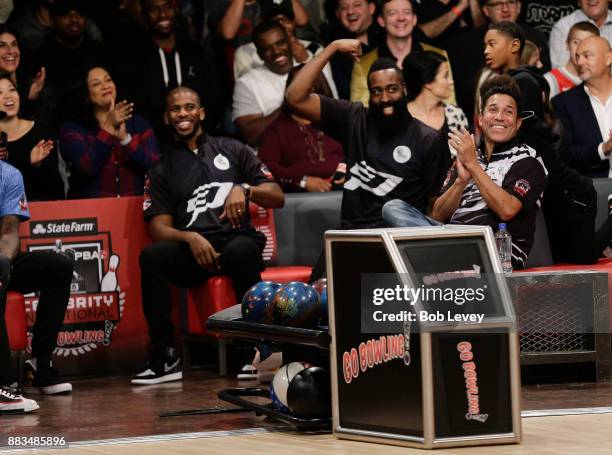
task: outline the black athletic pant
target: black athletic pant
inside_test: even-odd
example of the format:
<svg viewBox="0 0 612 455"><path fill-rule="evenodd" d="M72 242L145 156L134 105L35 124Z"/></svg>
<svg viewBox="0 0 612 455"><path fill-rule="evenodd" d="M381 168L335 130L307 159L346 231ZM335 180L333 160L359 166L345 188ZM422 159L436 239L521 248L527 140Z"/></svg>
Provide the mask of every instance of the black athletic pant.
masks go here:
<svg viewBox="0 0 612 455"><path fill-rule="evenodd" d="M249 236L243 235L215 239L207 238L217 252L221 254L220 259L221 271L214 273L199 267L187 243L166 241L155 243L145 248L140 255L142 297L144 314L148 324L153 358L161 356L166 348L173 346L173 328L171 320L171 307L170 284L186 288L197 287L212 275L228 275L232 280L236 298L240 301L245 292L255 283L262 280L260 273L264 267L261 253L265 244Z"/></svg>
<svg viewBox="0 0 612 455"><path fill-rule="evenodd" d="M0 255L0 281L2 285L0 289L0 384L8 384L12 377L11 372L10 351L5 320L7 289L24 293L40 291L40 295L36 310L36 321L33 328L32 355L41 362L49 362L57 341L57 337L62 325L68 302L73 271L72 263L65 257L54 252L38 252L19 253L11 263L5 256ZM4 284L8 282L8 287Z"/></svg>

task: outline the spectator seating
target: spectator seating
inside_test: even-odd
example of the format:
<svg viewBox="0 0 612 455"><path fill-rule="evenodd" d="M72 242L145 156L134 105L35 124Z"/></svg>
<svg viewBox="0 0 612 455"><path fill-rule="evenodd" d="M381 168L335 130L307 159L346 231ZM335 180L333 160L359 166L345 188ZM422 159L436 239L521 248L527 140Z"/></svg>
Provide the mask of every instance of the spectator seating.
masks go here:
<svg viewBox="0 0 612 455"><path fill-rule="evenodd" d="M23 386L24 374L24 355L27 348L27 327L25 303L25 299L23 295L17 292L9 291L7 295L5 317L8 333L10 350L16 352L18 363L18 389L21 390Z"/></svg>

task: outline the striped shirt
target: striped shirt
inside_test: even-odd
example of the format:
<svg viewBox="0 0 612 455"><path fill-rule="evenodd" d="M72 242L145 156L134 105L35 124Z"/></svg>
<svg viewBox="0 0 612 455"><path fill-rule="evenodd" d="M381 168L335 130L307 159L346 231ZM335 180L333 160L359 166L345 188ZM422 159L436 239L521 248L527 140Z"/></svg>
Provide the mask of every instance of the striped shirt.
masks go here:
<svg viewBox="0 0 612 455"><path fill-rule="evenodd" d="M512 261L514 269L523 269L533 243L535 228L535 221L542 194L545 188L547 171L541 158L534 149L525 144L518 143L516 139L496 146L489 161L484 153L479 150L479 159L480 165L493 182L518 199L521 203L522 207L515 217L505 223L512 237ZM496 232L501 219L488 206L474 180L471 180L464 189L459 206L452 216L450 224L488 225ZM451 186L457 176L454 166L449 171L441 192L445 192Z"/></svg>

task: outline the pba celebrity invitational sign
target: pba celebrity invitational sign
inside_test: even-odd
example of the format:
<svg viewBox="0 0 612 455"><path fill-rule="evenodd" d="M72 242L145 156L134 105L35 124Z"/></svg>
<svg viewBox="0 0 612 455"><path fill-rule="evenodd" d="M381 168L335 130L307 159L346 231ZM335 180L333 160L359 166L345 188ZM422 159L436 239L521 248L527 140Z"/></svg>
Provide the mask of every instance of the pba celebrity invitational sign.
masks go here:
<svg viewBox="0 0 612 455"><path fill-rule="evenodd" d="M31 220L20 224L21 251L49 251L63 255L71 261L74 269L70 287L70 296L62 327L58 335L55 361L65 374L93 374L104 371L125 371L146 358L147 338L147 329L141 309L139 254L150 241L142 216L142 197L127 197L71 201L35 202L30 204ZM25 295L29 338L36 319L36 310L39 300L38 292Z"/></svg>
<svg viewBox="0 0 612 455"><path fill-rule="evenodd" d="M30 221L30 239L46 239L40 243L28 243L26 251L51 251L66 256L73 264L74 269L71 285L71 294L64 320L64 327L58 335L56 355L64 356L85 354L100 345L109 346L113 332L120 320L124 309L126 293L120 289L117 272L120 262L120 257L112 252L110 232L97 232L97 219L64 219L62 220L44 220ZM34 325L39 295L31 294L26 296L26 309L29 328ZM62 240L56 237L61 234Z"/></svg>

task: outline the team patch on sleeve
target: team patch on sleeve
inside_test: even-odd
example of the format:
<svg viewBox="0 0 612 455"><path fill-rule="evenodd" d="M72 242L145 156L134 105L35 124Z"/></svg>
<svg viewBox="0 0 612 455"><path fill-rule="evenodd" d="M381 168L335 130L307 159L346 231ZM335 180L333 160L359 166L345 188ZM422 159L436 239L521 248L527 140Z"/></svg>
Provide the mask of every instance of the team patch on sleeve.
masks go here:
<svg viewBox="0 0 612 455"><path fill-rule="evenodd" d="M28 205L27 201L26 196L27 195L23 194L19 201L19 209L24 212L28 210Z"/></svg>
<svg viewBox="0 0 612 455"><path fill-rule="evenodd" d="M530 185L528 181L524 179L520 179L515 182L514 189L514 191L523 197L530 191Z"/></svg>
<svg viewBox="0 0 612 455"><path fill-rule="evenodd" d="M260 169L262 173L266 178L271 179L273 178L272 174L266 165L262 163Z"/></svg>

